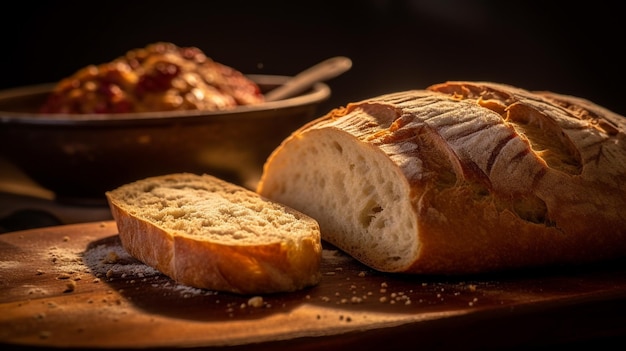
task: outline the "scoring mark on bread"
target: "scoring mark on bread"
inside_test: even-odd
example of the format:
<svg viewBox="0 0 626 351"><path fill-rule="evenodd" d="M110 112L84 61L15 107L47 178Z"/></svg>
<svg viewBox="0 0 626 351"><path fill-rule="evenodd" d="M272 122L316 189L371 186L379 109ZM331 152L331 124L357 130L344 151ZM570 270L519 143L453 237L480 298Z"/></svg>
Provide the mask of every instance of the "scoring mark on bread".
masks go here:
<svg viewBox="0 0 626 351"><path fill-rule="evenodd" d="M529 140L531 148L537 156L544 160L549 167L573 175L579 175L582 171L582 160L579 152L560 126L556 124L553 119L531 107L520 103L514 103L508 107L507 111L506 120L510 123L520 136Z"/></svg>
<svg viewBox="0 0 626 351"><path fill-rule="evenodd" d="M565 113L562 111L550 110L543 101L525 99L479 84L448 84L434 86L432 90L447 94L456 100L473 100L480 106L496 113L514 130L513 137L527 141L529 149L550 168L574 175L581 174L583 162L580 153L565 131L548 113ZM551 97L550 101L558 102L562 107L575 115L571 116L581 119L599 119L591 111L576 109L565 101ZM500 140L498 146L492 150L488 167L492 166L503 147L510 140Z"/></svg>
<svg viewBox="0 0 626 351"><path fill-rule="evenodd" d="M582 120L588 121L590 126L613 137L619 133L619 127L617 123L589 109L582 106L583 105L589 105L590 103L582 99L569 96L567 97L548 92L536 92L553 104L561 107L572 115L572 116Z"/></svg>

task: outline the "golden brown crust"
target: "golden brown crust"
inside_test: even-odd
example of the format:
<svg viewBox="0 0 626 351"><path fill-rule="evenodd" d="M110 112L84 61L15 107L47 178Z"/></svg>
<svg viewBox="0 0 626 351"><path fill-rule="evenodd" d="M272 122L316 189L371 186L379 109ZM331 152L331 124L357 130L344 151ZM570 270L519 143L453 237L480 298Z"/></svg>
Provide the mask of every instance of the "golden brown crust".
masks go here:
<svg viewBox="0 0 626 351"><path fill-rule="evenodd" d="M339 108L301 128L282 144L268 159L258 190L261 194L311 215L320 222L323 237L374 268L385 271L456 274L473 273L550 264L577 263L614 258L626 255L626 134L626 119L584 99L546 92L535 93L514 87L488 82L446 82L421 90L400 92L377 97ZM415 245L418 250L394 258L398 265L385 263L373 249L359 244L358 228L351 231L335 223L341 219L297 199L314 196L306 193L304 187L290 187L292 169L287 153L295 152L314 135L317 141L306 145L320 145L315 155L324 154L322 144L332 131L335 142L344 150L353 145L369 168L396 168L402 176L393 181L410 195L405 207L417 224L412 242L401 244L408 247ZM389 224L403 215L384 211L392 200L380 204L372 217L384 216ZM384 246L393 234L381 225L377 239ZM387 162L374 164L374 153L386 156ZM354 176L355 181L366 183L372 177L365 171L362 178ZM303 160L313 154L304 153L293 159ZM328 160L320 159L306 164L323 164ZM347 195L337 192L328 196L341 197ZM324 171L304 169L302 173ZM351 196L367 198L359 192Z"/></svg>
<svg viewBox="0 0 626 351"><path fill-rule="evenodd" d="M117 224L122 245L134 257L182 284L194 287L245 294L258 294L293 291L316 285L320 280L321 248L319 228L315 221L289 208L284 208L283 212L295 215L272 220L301 221L304 225L293 228L302 231L294 234L292 239L289 234L277 234L272 237L260 232L253 241L238 243L232 240L221 240L219 235L211 235L212 228L208 225L199 233L192 233L183 226L183 219L170 219L164 224L159 224L146 213L151 205L147 202L141 207L132 198L139 197L141 192L148 192L157 184L181 188L189 180L196 182L213 183L205 188L218 192L245 192L249 198L246 202L259 202L252 207L259 209L258 217L264 209L255 205L264 201L252 192L206 175L200 176L181 174L155 177L129 184L106 193L113 216ZM187 202L184 207L190 212L203 210ZM210 220L210 215L199 214ZM190 187L185 192L194 192Z"/></svg>

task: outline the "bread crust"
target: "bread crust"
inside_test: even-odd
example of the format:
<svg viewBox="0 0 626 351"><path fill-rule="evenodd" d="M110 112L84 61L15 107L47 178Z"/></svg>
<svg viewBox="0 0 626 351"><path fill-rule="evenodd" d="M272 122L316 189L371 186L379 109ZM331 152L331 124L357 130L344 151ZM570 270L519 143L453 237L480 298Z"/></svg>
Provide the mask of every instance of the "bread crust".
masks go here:
<svg viewBox="0 0 626 351"><path fill-rule="evenodd" d="M179 283L194 287L247 295L295 291L318 284L320 279L320 270L322 248L318 224L313 219L293 210L274 203L285 212L293 215L294 220L301 221L307 229L293 238L286 237L271 237L259 232L255 243L245 242L221 241L216 237L193 235L187 230L174 230L171 226L165 227L144 214L145 208L139 208L130 198L135 197L153 184L160 184L167 188L166 182L182 185L189 180L221 185L213 189L218 197L221 192L244 191L250 196L256 197L258 202L269 202L250 191L208 175L174 174L149 178L126 185L106 193L112 213L118 227L120 239L123 246L132 256L163 273ZM203 231L210 232L211 228L207 226ZM187 188L187 192L195 191Z"/></svg>
<svg viewBox="0 0 626 351"><path fill-rule="evenodd" d="M575 264L624 257L626 251L626 118L584 99L550 92L533 92L511 86L489 82L450 81L420 90L397 92L349 104L305 125L282 143L267 160L257 192L315 217L322 229L322 237L373 268L383 271L434 274L457 274L480 273L546 265ZM344 150L352 146L370 169L393 168L399 175L392 182L408 195L401 210L394 213L385 210L393 201L383 202L372 216L377 221L390 223L398 217L415 223L414 232L402 234L411 239L400 244L413 249L391 255L384 251L375 251L374 246L392 247L392 233L383 226L378 231L337 225L338 217L304 200L314 196L304 186L294 185L294 160L326 169L329 162L323 155L331 154L323 141L330 137ZM375 172L366 171L352 180L376 186ZM317 198L351 196L367 199L362 193L344 194L334 188L335 194L317 195ZM317 172L320 178L332 177L321 170L305 168L298 173ZM305 145L316 147L316 153L301 151ZM344 176L351 177L347 167Z"/></svg>

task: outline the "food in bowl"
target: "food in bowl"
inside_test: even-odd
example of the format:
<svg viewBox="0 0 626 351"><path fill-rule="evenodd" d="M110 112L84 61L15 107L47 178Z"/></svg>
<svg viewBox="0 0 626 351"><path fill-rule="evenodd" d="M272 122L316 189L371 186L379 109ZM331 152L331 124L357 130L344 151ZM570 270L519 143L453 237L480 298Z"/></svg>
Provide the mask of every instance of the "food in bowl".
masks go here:
<svg viewBox="0 0 626 351"><path fill-rule="evenodd" d="M104 64L87 66L58 82L40 109L42 113L87 114L105 114L189 110L219 111L231 109L238 106L259 104L265 101L258 84L234 68L217 62L208 57L197 47L180 47L168 42L158 42L129 51L124 55Z"/></svg>
<svg viewBox="0 0 626 351"><path fill-rule="evenodd" d="M316 117L320 103L329 98L331 91L327 84L318 81L310 90L291 98L217 111L189 110L135 113L65 114L41 113L37 110L41 107L57 83L34 85L0 91L0 156L12 163L41 186L53 192L57 203L105 205L104 192L121 185L144 177L180 172L207 173L253 189L268 155L289 133ZM247 74L265 93L283 86L293 78L288 76Z"/></svg>

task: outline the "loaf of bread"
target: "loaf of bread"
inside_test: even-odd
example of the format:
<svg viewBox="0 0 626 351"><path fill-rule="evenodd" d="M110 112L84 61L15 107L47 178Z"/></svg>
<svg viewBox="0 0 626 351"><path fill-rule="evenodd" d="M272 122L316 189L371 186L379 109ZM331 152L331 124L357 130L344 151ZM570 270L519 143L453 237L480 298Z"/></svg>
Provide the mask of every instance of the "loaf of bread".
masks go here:
<svg viewBox="0 0 626 351"><path fill-rule="evenodd" d="M585 99L548 92L533 92L511 86L486 82L447 82L419 90L397 92L350 104L334 110L294 132L268 157L257 191L261 195L294 208L316 219L320 225L322 238L369 266L380 271L428 274L473 274L534 267L574 265L626 256L626 119Z"/></svg>
<svg viewBox="0 0 626 351"><path fill-rule="evenodd" d="M122 245L129 254L180 283L192 287L243 294L258 294L294 291L319 284L322 251L319 226L315 220L289 208L262 198L252 191L208 175L178 173L148 178L127 184L105 193L117 225Z"/></svg>

